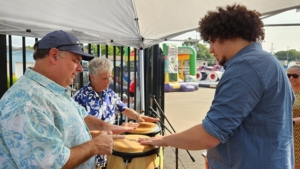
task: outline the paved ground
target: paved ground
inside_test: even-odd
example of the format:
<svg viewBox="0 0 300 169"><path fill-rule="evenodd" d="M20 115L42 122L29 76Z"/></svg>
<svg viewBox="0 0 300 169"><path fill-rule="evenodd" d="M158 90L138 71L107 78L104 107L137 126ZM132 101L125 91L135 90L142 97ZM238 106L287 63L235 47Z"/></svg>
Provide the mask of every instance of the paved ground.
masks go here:
<svg viewBox="0 0 300 169"><path fill-rule="evenodd" d="M171 124L177 132L182 131L202 122L202 120L205 116L211 104L214 95L215 89L213 88L203 88L199 87L198 91L192 92L177 92L165 93L165 113ZM202 151L188 151L195 160L195 162L192 161L186 150L179 150L178 169L203 169L204 167L203 162ZM164 153L164 169L177 169L176 162L175 149L170 147L166 147ZM167 128L171 129L170 127Z"/></svg>

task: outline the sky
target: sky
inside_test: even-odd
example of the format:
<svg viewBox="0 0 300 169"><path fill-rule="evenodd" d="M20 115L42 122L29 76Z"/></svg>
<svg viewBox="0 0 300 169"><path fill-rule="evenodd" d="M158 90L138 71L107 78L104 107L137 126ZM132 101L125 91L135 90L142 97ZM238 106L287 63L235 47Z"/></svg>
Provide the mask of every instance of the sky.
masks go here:
<svg viewBox="0 0 300 169"><path fill-rule="evenodd" d="M274 53L280 51L285 51L289 49L295 49L300 52L300 26L277 26L275 27L265 27L265 40L262 44L264 50ZM277 15L267 18L263 20L264 24L273 24L292 23L296 23L300 24L300 12L296 12L296 9L292 9L294 10L287 11ZM173 38L175 41L166 41L161 43L169 43L176 44L181 47L182 42L190 37L194 39L200 39L199 33L192 31ZM13 36L13 46L21 46L21 37ZM26 38L26 45L33 46L34 42L34 38ZM183 40L181 41L176 41L178 40Z"/></svg>
<svg viewBox="0 0 300 169"><path fill-rule="evenodd" d="M295 49L300 52L300 26L277 26L275 27L265 27L265 39L263 43L262 42L263 49L269 52L272 52L285 51L289 49ZM263 20L264 24L276 24L291 23L295 23L300 24L300 11L296 13L296 9L292 9L294 10L287 11L277 15L264 19ZM173 40L177 41L167 41L163 43L171 43L180 45L183 43L182 42L176 40L181 40L187 39L190 37L193 39L200 39L200 35L196 31L192 31L173 38Z"/></svg>

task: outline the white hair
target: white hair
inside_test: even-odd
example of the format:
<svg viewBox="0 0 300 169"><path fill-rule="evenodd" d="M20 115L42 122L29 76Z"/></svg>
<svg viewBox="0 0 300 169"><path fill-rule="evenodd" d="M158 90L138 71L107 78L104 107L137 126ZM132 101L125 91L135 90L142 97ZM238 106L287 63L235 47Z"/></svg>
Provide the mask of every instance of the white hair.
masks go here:
<svg viewBox="0 0 300 169"><path fill-rule="evenodd" d="M296 70L300 72L300 65L299 64L295 64L290 66L286 69L288 70L293 68L296 69L298 69Z"/></svg>
<svg viewBox="0 0 300 169"><path fill-rule="evenodd" d="M90 61L88 65L88 69L90 74L97 75L99 74L97 73L102 73L107 72L112 73L113 67L111 60L107 59L109 58L103 57L96 57Z"/></svg>

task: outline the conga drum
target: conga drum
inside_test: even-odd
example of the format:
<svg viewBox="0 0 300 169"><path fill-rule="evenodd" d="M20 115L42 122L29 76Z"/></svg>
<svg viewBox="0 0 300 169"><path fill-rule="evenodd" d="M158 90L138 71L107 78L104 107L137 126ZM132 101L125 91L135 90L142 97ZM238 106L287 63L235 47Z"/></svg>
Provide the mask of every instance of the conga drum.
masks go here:
<svg viewBox="0 0 300 169"><path fill-rule="evenodd" d="M135 134L146 135L150 137L153 137L160 133L161 129L160 128L156 123L148 122L139 122L139 126L134 130L130 132L125 133L128 134Z"/></svg>
<svg viewBox="0 0 300 169"><path fill-rule="evenodd" d="M161 131L160 127L155 123L149 122L139 122L139 126L134 130L130 132L125 133L128 134L134 134L145 135L151 137L159 136ZM156 158L155 163L155 164L161 166L158 168L163 169L163 158L164 160L163 151L163 147L160 147L159 152L159 156Z"/></svg>
<svg viewBox="0 0 300 169"><path fill-rule="evenodd" d="M158 155L159 157L159 147L148 145L143 145L138 142L138 138L145 138L150 136L140 135L135 135L131 134L133 135L125 135L125 139L118 139L114 140L114 142L113 153L107 157L107 162L106 169L159 169L160 167L156 165L155 161L157 157Z"/></svg>

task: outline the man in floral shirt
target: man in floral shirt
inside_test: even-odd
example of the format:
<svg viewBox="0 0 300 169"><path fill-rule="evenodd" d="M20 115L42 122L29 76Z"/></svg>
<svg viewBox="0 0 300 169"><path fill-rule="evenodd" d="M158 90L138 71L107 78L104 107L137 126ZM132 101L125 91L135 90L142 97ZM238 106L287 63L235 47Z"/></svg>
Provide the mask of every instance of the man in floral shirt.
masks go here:
<svg viewBox="0 0 300 169"><path fill-rule="evenodd" d="M34 67L26 69L24 74L3 96L0 100L0 169L30 168L42 168L53 169L62 168L95 169L94 155L99 154L112 154L113 139L125 137L121 135L108 135L109 132L117 133L128 132L135 128L116 126L102 121L88 114L85 109L78 105L67 93L67 86L73 83L75 76L82 71L81 59L90 60L94 57L82 51L82 45L75 36L61 30L51 32L46 35L34 45L34 53L33 57L36 61ZM92 139L88 130L97 130L108 131Z"/></svg>
<svg viewBox="0 0 300 169"><path fill-rule="evenodd" d="M112 124L115 122L116 112L117 111L121 112L124 115L129 118L137 121L141 121L156 122L157 119L150 117L138 114L135 110L128 108L126 106L120 99L116 93L112 90L108 88L110 83L110 79L112 75L113 66L110 60L104 57L96 58L92 59L88 66L91 82L85 86L75 93L74 97L75 101L85 108L89 114L98 118L104 121ZM104 166L105 161L103 157L97 156L96 163L97 166ZM96 136L99 131L90 131L92 135Z"/></svg>

